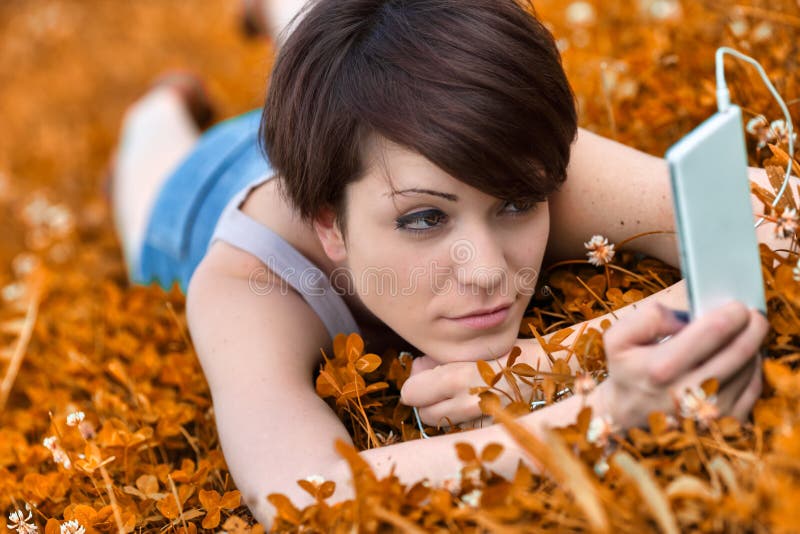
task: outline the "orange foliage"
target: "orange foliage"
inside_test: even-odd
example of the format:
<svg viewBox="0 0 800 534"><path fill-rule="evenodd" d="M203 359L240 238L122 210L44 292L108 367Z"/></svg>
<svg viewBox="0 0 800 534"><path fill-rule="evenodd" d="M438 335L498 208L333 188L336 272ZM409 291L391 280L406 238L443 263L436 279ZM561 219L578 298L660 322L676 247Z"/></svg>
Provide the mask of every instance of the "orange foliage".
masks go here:
<svg viewBox="0 0 800 534"><path fill-rule="evenodd" d="M4 134L0 142L0 209L7 222L0 249L7 270L0 274L0 503L12 530L56 532L171 531L194 533L200 528L259 534L228 474L217 439L209 393L189 340L180 292L127 286L109 215L97 187L124 108L163 67L191 66L207 77L225 116L256 106L272 49L268 43L246 42L237 32L235 2L217 0L140 3L51 1L0 3L0 63L8 74L0 86ZM503 423L544 473L536 476L522 463L511 481L490 469L502 449L493 444L478 452L464 442L453 451L464 464L459 477L435 488L423 481L405 487L394 477L378 480L355 450L339 442L337 449L352 468L356 499L331 505L332 482L305 480L298 482L316 503L301 511L282 495L268 496L278 513L275 530L361 531L621 531L792 531L800 521L800 370L800 288L796 236L789 232L786 252L761 249L771 328L764 370L766 387L749 424L713 416L714 383L706 383L682 418L653 413L648 428L619 433L611 427L595 426L587 409L574 424L536 437L514 422L512 415L588 390L606 376L601 331L585 328L571 346L563 346L573 324L639 300L679 280L677 270L625 250L616 250L612 262L596 268L583 259L551 267L520 333L537 337L558 331L543 345L555 364L551 374L510 359L502 370L479 364L485 385L476 389L485 411ZM536 10L553 27L579 101L583 126L658 155L714 108L712 57L716 45L731 45L759 58L794 111L798 101L797 48L800 13L794 0L734 2L730 0L610 2L541 0ZM410 358L402 353L366 354L358 336L339 336L316 377L316 387L349 429L359 450L421 437L412 411L399 403L399 390L410 371ZM763 126L779 117L777 108L752 71L730 64L732 93L750 118L766 117L747 130L752 163L765 167L774 187L788 158L784 141ZM774 224L794 206L788 194L777 208L763 213ZM572 376L565 360L575 357L582 371ZM758 188L754 192L768 205L775 193Z"/></svg>

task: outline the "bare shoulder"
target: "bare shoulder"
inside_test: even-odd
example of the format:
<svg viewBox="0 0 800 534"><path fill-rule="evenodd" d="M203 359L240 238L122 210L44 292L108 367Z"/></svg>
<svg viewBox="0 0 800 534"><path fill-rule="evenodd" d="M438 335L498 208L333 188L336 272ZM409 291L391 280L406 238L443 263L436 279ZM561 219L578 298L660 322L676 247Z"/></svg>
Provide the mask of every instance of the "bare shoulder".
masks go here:
<svg viewBox="0 0 800 534"><path fill-rule="evenodd" d="M298 213L280 195L278 189L278 177L276 176L252 190L240 207L241 211L278 234L298 251L324 271L328 272L333 266L325 254L321 244L311 225L301 219Z"/></svg>
<svg viewBox="0 0 800 534"><path fill-rule="evenodd" d="M217 241L210 248L189 282L186 301L187 319L196 351L213 390L216 377L229 377L230 373L252 372L259 375L288 376L268 369L279 360L281 369L287 371L284 362L291 362L297 378L306 379L320 357L320 349L329 347L329 335L320 318L297 292L285 284L255 257L221 241ZM252 284L252 272L261 272L257 287Z"/></svg>

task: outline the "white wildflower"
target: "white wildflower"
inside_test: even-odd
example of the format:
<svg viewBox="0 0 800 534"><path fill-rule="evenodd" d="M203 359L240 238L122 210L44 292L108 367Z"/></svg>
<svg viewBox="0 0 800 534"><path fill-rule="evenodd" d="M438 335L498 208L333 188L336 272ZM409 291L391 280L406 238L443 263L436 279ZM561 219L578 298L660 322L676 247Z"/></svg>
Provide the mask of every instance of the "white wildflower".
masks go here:
<svg viewBox="0 0 800 534"><path fill-rule="evenodd" d="M589 242L584 243L590 263L596 266L601 266L609 263L613 260L615 253L613 244L609 244L608 239L600 235L593 235Z"/></svg>
<svg viewBox="0 0 800 534"><path fill-rule="evenodd" d="M322 485L326 481L325 478L320 475L311 475L305 478L305 480L318 487Z"/></svg>
<svg viewBox="0 0 800 534"><path fill-rule="evenodd" d="M8 516L9 524L6 525L9 530L15 530L19 534L33 534L38 532L38 527L33 523L30 505L26 503L25 507L28 512L26 517L23 511L19 510L11 512Z"/></svg>
<svg viewBox="0 0 800 534"><path fill-rule="evenodd" d="M590 423L587 432L586 438L588 442L604 447L608 444L609 440L615 429L611 417L607 415L593 417Z"/></svg>
<svg viewBox="0 0 800 534"><path fill-rule="evenodd" d="M479 489L475 489L461 497L461 501L469 506L474 507L479 507L480 499L482 495L482 491Z"/></svg>
<svg viewBox="0 0 800 534"><path fill-rule="evenodd" d="M15 282L8 285L4 286L0 292L4 301L9 302L15 301L20 299L24 296L25 292L25 286L19 282Z"/></svg>
<svg viewBox="0 0 800 534"><path fill-rule="evenodd" d="M783 209L780 215L776 218L775 225L775 236L778 238L784 239L793 237L796 233L798 228L798 214L794 208Z"/></svg>
<svg viewBox="0 0 800 534"><path fill-rule="evenodd" d="M44 438L42 443L44 447L51 451L54 461L59 464L63 465L65 469L71 469L71 461L68 454L66 452L60 445L56 436L49 436Z"/></svg>
<svg viewBox="0 0 800 534"><path fill-rule="evenodd" d="M71 520L61 524L60 529L61 534L85 534L86 530L77 520Z"/></svg>
<svg viewBox="0 0 800 534"><path fill-rule="evenodd" d="M49 436L44 438L42 443L44 447L51 451L53 451L58 445L58 438L55 436Z"/></svg>
<svg viewBox="0 0 800 534"><path fill-rule="evenodd" d="M769 128L772 140L788 144L789 136L789 131L786 122L782 119L771 121ZM797 141L797 133L793 131L792 137L795 142Z"/></svg>
<svg viewBox="0 0 800 534"><path fill-rule="evenodd" d="M695 419L702 427L708 426L709 421L718 418L720 414L719 409L716 404L716 395L707 396L704 390L700 387L686 388L686 389L679 399L679 406L681 415L685 418Z"/></svg>
<svg viewBox="0 0 800 534"><path fill-rule="evenodd" d="M766 118L762 115L757 115L748 121L745 128L748 133L758 139L758 149L766 146L769 133L768 122Z"/></svg>
<svg viewBox="0 0 800 534"><path fill-rule="evenodd" d="M655 19L663 21L670 20L675 20L681 16L681 4L675 0L654 0L650 6L650 13Z"/></svg>
<svg viewBox="0 0 800 534"><path fill-rule="evenodd" d="M596 15L595 8L589 2L583 1L577 1L570 4L566 9L565 14L567 22L572 25L581 26L586 26L594 24L596 20Z"/></svg>
<svg viewBox="0 0 800 534"><path fill-rule="evenodd" d="M749 25L746 20L740 18L736 18L730 22L729 26L733 35L742 39L749 30Z"/></svg>
<svg viewBox="0 0 800 534"><path fill-rule="evenodd" d="M71 469L71 461L68 455L64 449L57 445L53 451L52 449L53 460L57 463L62 465L66 469Z"/></svg>
<svg viewBox="0 0 800 534"><path fill-rule="evenodd" d="M752 135L757 136L768 126L767 119L762 115L757 115L749 120L746 125L746 131Z"/></svg>
<svg viewBox="0 0 800 534"><path fill-rule="evenodd" d="M84 412L80 411L69 413L66 420L67 425L72 427L76 426L84 420L85 416Z"/></svg>
<svg viewBox="0 0 800 534"><path fill-rule="evenodd" d="M22 252L14 257L12 261L12 269L17 277L21 278L31 273L40 262L38 258L35 254L28 252Z"/></svg>
<svg viewBox="0 0 800 534"><path fill-rule="evenodd" d="M594 465L594 471L597 476L601 478L605 477L605 476L608 471L610 467L605 457L600 458Z"/></svg>
<svg viewBox="0 0 800 534"><path fill-rule="evenodd" d="M64 205L49 205L45 212L45 223L50 230L57 236L62 237L72 231L75 225L74 217L69 209Z"/></svg>
<svg viewBox="0 0 800 534"><path fill-rule="evenodd" d="M773 27L769 22L763 21L753 29L752 33L752 37L753 41L758 42L763 42L769 40L773 37Z"/></svg>
<svg viewBox="0 0 800 534"><path fill-rule="evenodd" d="M463 468L461 474L461 480L466 482L473 486L482 485L482 471L480 466L474 465Z"/></svg>

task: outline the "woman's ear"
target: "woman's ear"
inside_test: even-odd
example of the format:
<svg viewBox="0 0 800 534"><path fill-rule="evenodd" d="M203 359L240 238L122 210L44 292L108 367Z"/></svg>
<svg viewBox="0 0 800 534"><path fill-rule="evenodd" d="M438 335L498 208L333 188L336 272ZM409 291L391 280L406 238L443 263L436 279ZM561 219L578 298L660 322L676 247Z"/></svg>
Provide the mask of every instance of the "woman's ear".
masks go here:
<svg viewBox="0 0 800 534"><path fill-rule="evenodd" d="M344 239L337 223L336 216L332 208L324 208L315 216L312 224L326 254L332 261L341 262L346 259L346 249Z"/></svg>

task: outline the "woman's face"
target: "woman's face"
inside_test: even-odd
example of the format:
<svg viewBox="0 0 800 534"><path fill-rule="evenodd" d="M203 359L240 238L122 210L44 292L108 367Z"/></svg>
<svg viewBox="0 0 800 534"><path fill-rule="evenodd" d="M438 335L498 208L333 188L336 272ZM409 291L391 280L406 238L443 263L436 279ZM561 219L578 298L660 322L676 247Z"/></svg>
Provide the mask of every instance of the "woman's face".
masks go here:
<svg viewBox="0 0 800 534"><path fill-rule="evenodd" d="M471 361L502 356L510 351L517 338L522 315L533 293L549 232L548 202L517 204L490 196L452 177L420 155L383 140L369 149L369 170L361 180L348 186L346 193L347 213L347 246L336 231L320 237L331 259L348 271L350 288L371 312L404 339L438 362ZM484 311L498 309L502 311L488 315ZM481 316L463 318L481 312Z"/></svg>

